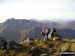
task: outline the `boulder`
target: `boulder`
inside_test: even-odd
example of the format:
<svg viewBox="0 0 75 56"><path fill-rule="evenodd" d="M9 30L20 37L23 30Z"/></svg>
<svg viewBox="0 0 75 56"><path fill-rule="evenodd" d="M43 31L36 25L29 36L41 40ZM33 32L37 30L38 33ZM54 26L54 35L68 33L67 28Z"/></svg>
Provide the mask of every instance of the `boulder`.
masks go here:
<svg viewBox="0 0 75 56"><path fill-rule="evenodd" d="M48 56L48 54L44 53L44 54L39 55L41 56Z"/></svg>
<svg viewBox="0 0 75 56"><path fill-rule="evenodd" d="M36 46L34 47L32 47L31 50L38 51L42 49L42 47Z"/></svg>

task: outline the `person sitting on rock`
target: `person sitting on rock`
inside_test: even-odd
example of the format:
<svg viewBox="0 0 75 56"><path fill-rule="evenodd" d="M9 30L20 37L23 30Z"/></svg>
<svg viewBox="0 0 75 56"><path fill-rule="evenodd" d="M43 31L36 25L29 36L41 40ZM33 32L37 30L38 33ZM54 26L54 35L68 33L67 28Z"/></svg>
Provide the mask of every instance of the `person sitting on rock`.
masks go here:
<svg viewBox="0 0 75 56"><path fill-rule="evenodd" d="M42 34L41 32L42 36L46 36L44 37L48 38L48 35L50 31L48 31L50 30L46 27L42 29Z"/></svg>
<svg viewBox="0 0 75 56"><path fill-rule="evenodd" d="M52 28L50 33L51 35L51 39L53 39L56 34L56 28L54 28L56 27Z"/></svg>

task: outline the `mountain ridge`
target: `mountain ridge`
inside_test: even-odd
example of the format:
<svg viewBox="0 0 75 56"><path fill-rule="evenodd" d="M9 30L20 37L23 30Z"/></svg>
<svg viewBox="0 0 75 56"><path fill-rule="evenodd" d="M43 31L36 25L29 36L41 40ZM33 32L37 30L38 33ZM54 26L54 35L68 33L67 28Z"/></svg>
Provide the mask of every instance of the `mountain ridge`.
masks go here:
<svg viewBox="0 0 75 56"><path fill-rule="evenodd" d="M75 33L74 35L75 31L75 25L74 27L75 21L71 22L70 24L70 22L62 24L57 22L45 22L41 23L43 22L38 22L24 19L9 19L3 23L0 24L0 35L1 35L8 39L9 41L11 39L16 41L20 41L20 39L23 40L29 37L29 38L32 37L30 38L37 37L41 37L41 33L40 35L42 28L43 27L48 27L49 28L56 27L57 31L57 33L61 35L61 36L66 38L70 38L74 39ZM67 25L67 26L66 27L66 25ZM73 27L72 28L72 26L73 26Z"/></svg>

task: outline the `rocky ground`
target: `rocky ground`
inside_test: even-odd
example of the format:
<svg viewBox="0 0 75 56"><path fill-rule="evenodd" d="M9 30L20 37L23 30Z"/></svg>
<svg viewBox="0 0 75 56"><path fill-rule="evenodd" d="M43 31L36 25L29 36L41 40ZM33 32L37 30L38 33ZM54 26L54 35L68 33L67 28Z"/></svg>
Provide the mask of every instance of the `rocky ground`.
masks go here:
<svg viewBox="0 0 75 56"><path fill-rule="evenodd" d="M47 39L43 39L39 40L40 39L32 40L23 40L25 41L18 43L22 45L22 47L21 48L7 49L9 50L6 49L2 50L4 49L0 49L0 56L59 56L60 51L64 51L63 52L67 51L71 51L75 52L75 39L62 39L64 38L60 39L57 37L56 36L56 40L52 41L54 40Z"/></svg>

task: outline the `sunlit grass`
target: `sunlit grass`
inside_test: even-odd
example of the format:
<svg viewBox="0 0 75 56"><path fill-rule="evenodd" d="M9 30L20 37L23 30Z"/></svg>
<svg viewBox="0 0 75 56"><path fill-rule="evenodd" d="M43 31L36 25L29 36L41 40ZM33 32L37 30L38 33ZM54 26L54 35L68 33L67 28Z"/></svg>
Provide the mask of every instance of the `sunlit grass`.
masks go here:
<svg viewBox="0 0 75 56"><path fill-rule="evenodd" d="M18 51L17 49L9 50L1 50L0 48L0 55L14 56L16 55L17 56L30 56L34 53L36 52L33 52L32 51L34 50L31 51L32 48L33 47L38 46L44 48L41 50L43 50L45 54L54 55L54 56L58 56L60 54L57 52L62 51L74 51L75 53L75 41L74 43L75 40L73 39L69 40L71 39L65 39L59 40L57 36L55 41L51 40L44 40L46 41L40 40L33 41L32 40L33 44L27 44L23 42L18 43L21 44L23 46L21 50ZM30 52L32 52L30 55L29 51ZM30 41L31 41L31 40L30 39ZM43 53L43 55L44 55L44 54Z"/></svg>

